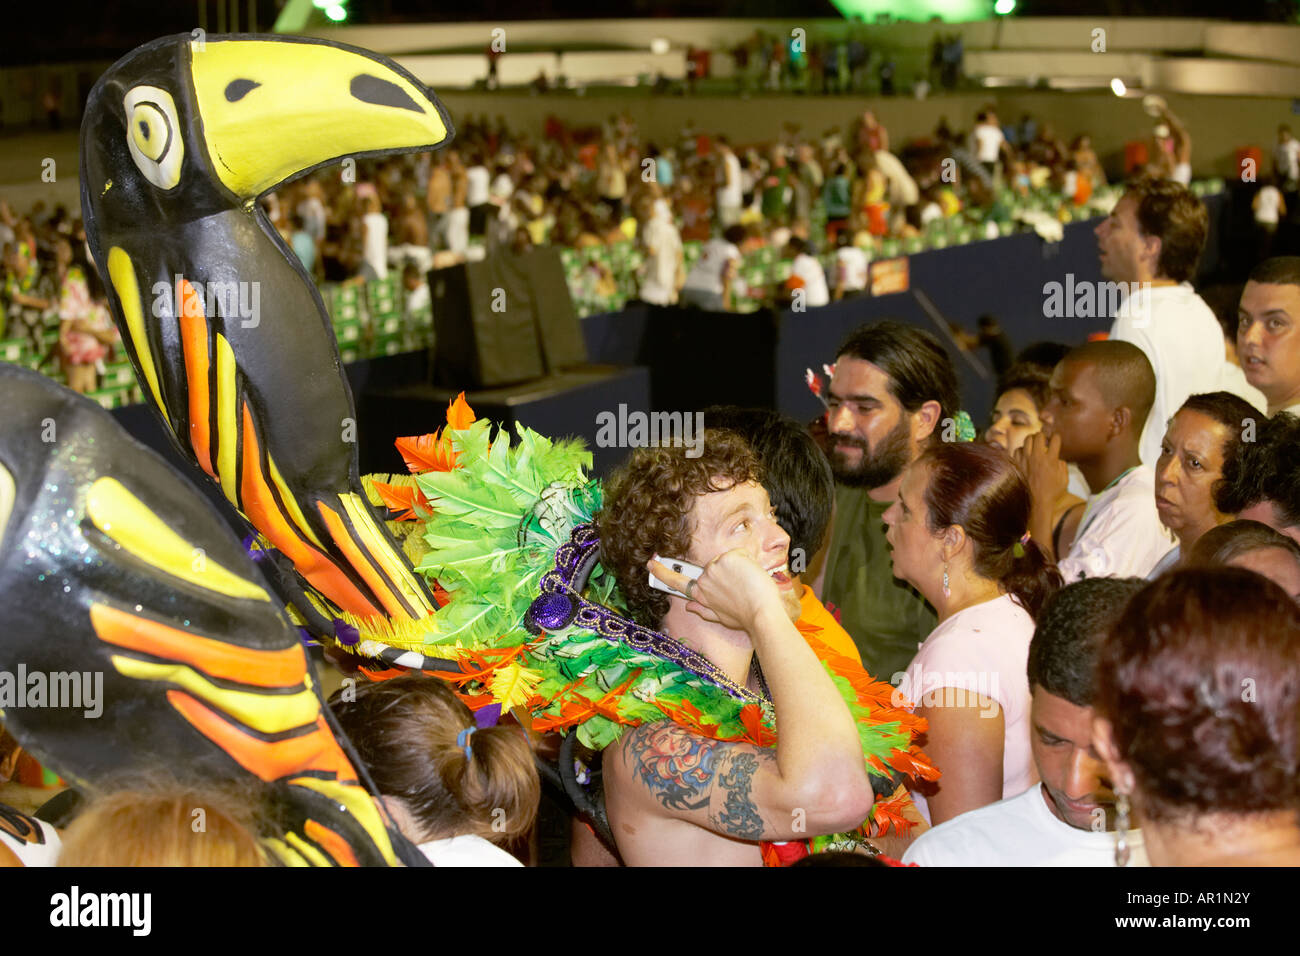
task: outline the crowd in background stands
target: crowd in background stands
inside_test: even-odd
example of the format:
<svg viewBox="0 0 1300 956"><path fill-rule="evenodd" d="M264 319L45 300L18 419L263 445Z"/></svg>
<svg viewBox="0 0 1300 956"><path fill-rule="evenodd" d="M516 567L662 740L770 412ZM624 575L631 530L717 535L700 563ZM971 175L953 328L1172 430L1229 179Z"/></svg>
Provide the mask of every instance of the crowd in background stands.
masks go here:
<svg viewBox="0 0 1300 956"><path fill-rule="evenodd" d="M793 34L779 36L759 31L729 50L736 88L743 93L756 90L825 94L872 93L887 96L900 91L897 58L889 48L872 49L859 29L834 39ZM913 90L922 94L932 89L955 89L962 80L963 42L960 34L936 35L933 41L926 76L914 79ZM710 78L711 51L691 47L687 52L687 88L694 94L699 81Z"/></svg>
<svg viewBox="0 0 1300 956"><path fill-rule="evenodd" d="M926 235L995 235L1007 231L1018 204L1029 204L1067 221L1106 181L1086 134L1065 145L1047 124L1039 128L1028 117L1003 132L988 109L968 136L941 123L938 129L892 153L888 132L868 110L850 126L809 134L788 123L774 141L741 145L687 123L674 142L647 141L628 116L611 116L601 127L571 128L552 117L540 140L483 118L461 124L455 144L439 153L402 157L359 167L355 184L331 169L266 197L268 214L309 270L322 282L352 282L385 277L391 267L410 261L416 274L500 247L520 251L543 244L581 251L636 243L641 254L634 293L646 302L668 304L685 299L730 308L738 300L733 263L759 247L791 264L782 288L743 291L749 302L789 301L795 287L806 286L806 305L815 306L864 289L868 260ZM620 278L594 255L589 262L596 284L613 293ZM704 246L690 275L683 243ZM819 263L833 253L836 261L828 276Z"/></svg>
<svg viewBox="0 0 1300 956"><path fill-rule="evenodd" d="M933 132L899 144L869 109L843 126L814 133L787 122L772 141L740 144L688 122L673 141L648 141L628 115L612 115L600 126L570 127L551 116L541 137L510 130L502 119L471 118L460 124L455 142L444 150L322 170L264 197L263 204L275 228L318 282L349 284L400 276L409 308L428 308L427 271L502 249L518 252L546 244L566 250L571 289L583 312L620 307L627 298L747 311L766 305L813 307L864 291L871 259L1007 233L1021 220L1036 227L1107 211L1114 198L1086 132L1065 142L1051 126L1026 116L1006 125L987 107L966 132L941 121ZM86 256L80 220L61 207L50 211L39 204L23 217L0 205L0 241L6 250L0 340L26 340L25 357L82 391L94 391L116 346L101 287ZM1180 123L1166 112L1153 138L1149 172L1185 180L1191 146ZM850 75L855 53L852 39L808 58L824 65L848 59ZM1278 168L1294 182L1295 155L1279 147ZM1262 217L1281 211L1282 199L1266 193ZM761 272L743 268L753 257L765 266ZM769 46L754 38L758 58Z"/></svg>

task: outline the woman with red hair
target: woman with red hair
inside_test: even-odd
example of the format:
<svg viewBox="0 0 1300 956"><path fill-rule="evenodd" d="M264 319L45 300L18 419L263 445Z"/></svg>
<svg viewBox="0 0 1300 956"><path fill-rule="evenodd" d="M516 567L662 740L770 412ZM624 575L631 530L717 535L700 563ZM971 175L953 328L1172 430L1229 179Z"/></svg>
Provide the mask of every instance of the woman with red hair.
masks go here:
<svg viewBox="0 0 1300 956"><path fill-rule="evenodd" d="M1093 743L1107 763L1117 797L1117 863L1127 863L1126 830L1139 817L1148 858L1156 866L1300 866L1300 609L1276 583L1237 567L1172 571L1135 595L1101 648L1097 674L1098 697L1093 727Z"/></svg>

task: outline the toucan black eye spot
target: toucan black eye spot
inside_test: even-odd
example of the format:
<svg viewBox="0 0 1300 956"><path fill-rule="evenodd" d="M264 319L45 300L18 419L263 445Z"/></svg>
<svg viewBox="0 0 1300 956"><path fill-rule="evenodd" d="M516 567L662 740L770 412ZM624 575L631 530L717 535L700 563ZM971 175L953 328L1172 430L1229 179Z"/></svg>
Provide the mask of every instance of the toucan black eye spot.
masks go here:
<svg viewBox="0 0 1300 956"><path fill-rule="evenodd" d="M425 112L401 87L387 80L368 74L359 74L351 80L350 91L353 96L363 102L409 110L419 113Z"/></svg>
<svg viewBox="0 0 1300 956"><path fill-rule="evenodd" d="M150 130L147 123L142 121L138 124L141 131L142 136L146 139L148 139L150 135Z"/></svg>
<svg viewBox="0 0 1300 956"><path fill-rule="evenodd" d="M255 88L259 87L261 84L255 81L244 78L231 81L227 86L225 90L225 96L228 102L236 102L244 97L248 93Z"/></svg>

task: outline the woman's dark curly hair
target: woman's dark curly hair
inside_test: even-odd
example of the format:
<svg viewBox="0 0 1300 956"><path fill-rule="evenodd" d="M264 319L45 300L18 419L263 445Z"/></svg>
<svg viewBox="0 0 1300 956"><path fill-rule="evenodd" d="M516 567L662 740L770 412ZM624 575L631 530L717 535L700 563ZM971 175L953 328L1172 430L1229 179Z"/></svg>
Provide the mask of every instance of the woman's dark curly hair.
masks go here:
<svg viewBox="0 0 1300 956"><path fill-rule="evenodd" d="M656 627L669 609L669 595L649 587L647 562L656 554L687 559L694 530L690 518L696 496L726 490L737 484L761 481L761 465L747 443L732 431L705 430L701 454L696 458L687 457L685 447L636 448L625 465L606 482L604 505L596 520L601 542L601 564L614 575L634 620L645 626Z"/></svg>
<svg viewBox="0 0 1300 956"><path fill-rule="evenodd" d="M1215 507L1221 514L1232 514L1234 488L1241 482L1241 474L1246 444L1242 438L1250 422L1262 430L1268 420L1265 414L1240 397L1224 391L1191 395L1178 410L1196 412L1222 424L1227 432L1222 448L1223 461L1220 478L1215 481L1211 490Z"/></svg>
<svg viewBox="0 0 1300 956"><path fill-rule="evenodd" d="M1047 404L1050 398L1050 383L1051 371L1042 366L1030 363L1020 363L1013 365L1000 376L995 391L995 400L1010 391L1019 389L1025 391L1034 403L1036 411L1040 412Z"/></svg>
<svg viewBox="0 0 1300 956"><path fill-rule="evenodd" d="M1261 576L1236 568L1184 569L1160 577L1135 595L1101 647L1097 668L1097 713L1111 722L1116 749L1133 771L1143 814L1150 819L1182 821L1212 812L1243 814L1300 810L1300 608L1279 586Z"/></svg>

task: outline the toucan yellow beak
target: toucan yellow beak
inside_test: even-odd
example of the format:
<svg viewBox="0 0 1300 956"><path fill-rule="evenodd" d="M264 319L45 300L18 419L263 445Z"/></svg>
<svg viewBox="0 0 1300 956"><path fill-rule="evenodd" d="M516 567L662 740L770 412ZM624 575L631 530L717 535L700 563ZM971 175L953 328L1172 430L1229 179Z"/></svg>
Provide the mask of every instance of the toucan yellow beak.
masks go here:
<svg viewBox="0 0 1300 956"><path fill-rule="evenodd" d="M340 158L392 150L432 148L448 139L449 129L436 101L413 78L366 52L319 41L254 40L209 40L190 44L190 63L200 127L194 131L221 181L241 199L252 199L305 170Z"/></svg>

